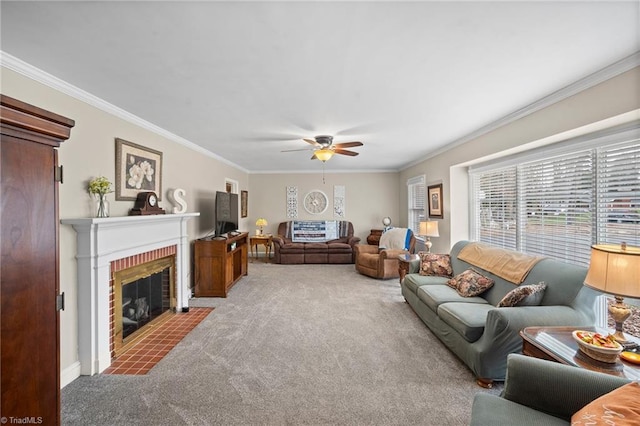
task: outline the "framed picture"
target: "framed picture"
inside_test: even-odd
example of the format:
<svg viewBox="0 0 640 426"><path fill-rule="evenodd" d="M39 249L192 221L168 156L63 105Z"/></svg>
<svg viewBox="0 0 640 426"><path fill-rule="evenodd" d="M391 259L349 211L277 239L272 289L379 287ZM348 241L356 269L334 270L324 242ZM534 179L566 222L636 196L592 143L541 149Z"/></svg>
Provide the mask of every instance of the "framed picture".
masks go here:
<svg viewBox="0 0 640 426"><path fill-rule="evenodd" d="M443 219L443 185L441 184L436 185L428 186L428 213L429 218L438 218Z"/></svg>
<svg viewBox="0 0 640 426"><path fill-rule="evenodd" d="M126 200L135 200L138 193L144 191L154 191L160 201L162 198L162 152L151 149L122 139L116 138L116 160L115 197L117 201Z"/></svg>
<svg viewBox="0 0 640 426"><path fill-rule="evenodd" d="M248 213L248 191L242 189L241 194L241 217L243 218L247 217Z"/></svg>

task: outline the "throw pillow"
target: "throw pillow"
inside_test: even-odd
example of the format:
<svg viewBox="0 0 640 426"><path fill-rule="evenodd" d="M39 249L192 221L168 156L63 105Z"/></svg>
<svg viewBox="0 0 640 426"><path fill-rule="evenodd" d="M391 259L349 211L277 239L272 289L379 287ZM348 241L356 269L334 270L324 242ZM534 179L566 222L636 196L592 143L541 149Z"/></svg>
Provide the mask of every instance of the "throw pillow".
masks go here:
<svg viewBox="0 0 640 426"><path fill-rule="evenodd" d="M640 417L640 383L636 382L631 382L608 393L596 399L571 416L571 426L592 425L615 425L620 426L637 425Z"/></svg>
<svg viewBox="0 0 640 426"><path fill-rule="evenodd" d="M463 272L450 279L448 283L451 287L455 287L460 295L464 297L473 297L481 294L492 287L494 283L493 279L484 276L474 269L468 269Z"/></svg>
<svg viewBox="0 0 640 426"><path fill-rule="evenodd" d="M512 290L504 296L497 306L500 307L529 306L536 306L540 304L547 286L545 282L541 282L537 284L527 285L520 286Z"/></svg>
<svg viewBox="0 0 640 426"><path fill-rule="evenodd" d="M449 254L436 254L424 252L419 253L421 261L419 273L421 275L432 276L453 277L453 272L451 264L451 259Z"/></svg>

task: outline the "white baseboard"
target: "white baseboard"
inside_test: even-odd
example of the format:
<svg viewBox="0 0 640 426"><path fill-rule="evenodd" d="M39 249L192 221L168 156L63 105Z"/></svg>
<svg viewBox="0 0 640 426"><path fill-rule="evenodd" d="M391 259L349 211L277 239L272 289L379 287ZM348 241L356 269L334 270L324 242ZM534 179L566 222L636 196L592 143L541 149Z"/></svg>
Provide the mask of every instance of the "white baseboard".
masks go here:
<svg viewBox="0 0 640 426"><path fill-rule="evenodd" d="M61 371L60 383L61 389L79 377L81 372L81 365L79 361L76 362Z"/></svg>

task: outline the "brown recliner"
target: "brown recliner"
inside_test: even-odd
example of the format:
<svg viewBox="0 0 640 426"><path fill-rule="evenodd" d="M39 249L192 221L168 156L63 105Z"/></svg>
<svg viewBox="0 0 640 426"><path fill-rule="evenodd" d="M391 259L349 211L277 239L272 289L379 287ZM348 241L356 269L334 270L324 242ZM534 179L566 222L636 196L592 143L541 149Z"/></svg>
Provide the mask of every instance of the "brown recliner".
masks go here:
<svg viewBox="0 0 640 426"><path fill-rule="evenodd" d="M414 253L416 240L412 230L407 230L410 234L410 239L409 250L390 248L379 249L379 246L371 245L357 244L354 246L355 254L355 266L357 271L364 275L379 279L399 278L399 263L398 256L409 253Z"/></svg>

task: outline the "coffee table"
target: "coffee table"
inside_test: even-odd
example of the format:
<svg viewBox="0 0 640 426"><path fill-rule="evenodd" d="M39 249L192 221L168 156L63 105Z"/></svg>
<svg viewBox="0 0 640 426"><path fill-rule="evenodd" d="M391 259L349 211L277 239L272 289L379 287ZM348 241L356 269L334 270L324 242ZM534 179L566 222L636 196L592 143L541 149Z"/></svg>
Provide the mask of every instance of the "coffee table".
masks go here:
<svg viewBox="0 0 640 426"><path fill-rule="evenodd" d="M640 365L618 359L615 363L605 363L591 358L581 352L578 348L578 343L572 338L572 332L578 329L588 331L595 331L607 335L608 331L591 327L543 327L526 327L520 333L523 340L523 354L539 358L600 372L627 378L633 380L640 380ZM640 339L630 337L633 342L640 343Z"/></svg>

